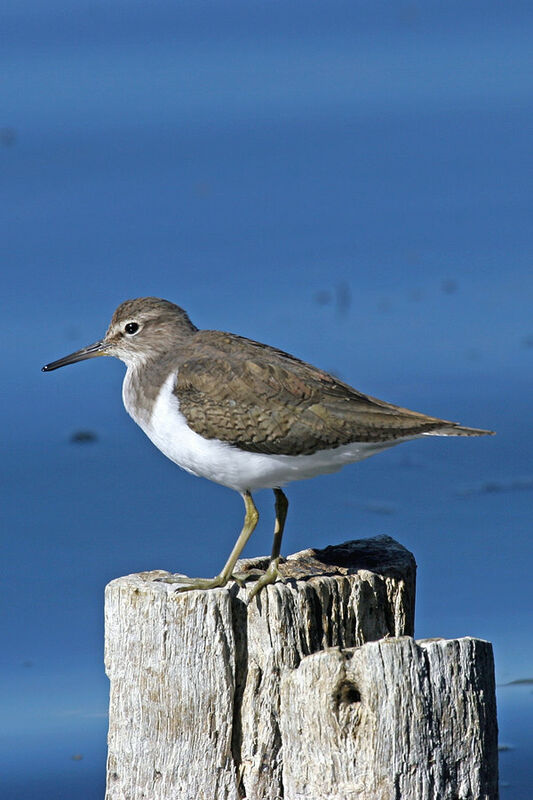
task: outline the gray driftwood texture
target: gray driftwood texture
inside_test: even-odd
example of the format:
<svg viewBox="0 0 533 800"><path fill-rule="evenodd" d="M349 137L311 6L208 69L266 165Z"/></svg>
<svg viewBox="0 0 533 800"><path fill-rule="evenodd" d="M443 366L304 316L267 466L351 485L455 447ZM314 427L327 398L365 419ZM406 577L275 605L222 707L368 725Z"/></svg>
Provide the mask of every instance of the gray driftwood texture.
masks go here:
<svg viewBox="0 0 533 800"><path fill-rule="evenodd" d="M281 707L291 712L281 714L284 768L283 773L285 797L295 800L348 800L352 798L379 800L486 800L497 797L497 737L492 652L489 642L470 638L454 640L414 640L408 637L372 642L358 648L327 650L304 659L298 668L283 675L281 681Z"/></svg>
<svg viewBox="0 0 533 800"><path fill-rule="evenodd" d="M494 800L496 796L496 732L491 645L474 639L413 643L415 568L413 556L388 536L317 550L307 550L288 558L281 568L287 582L268 586L247 606L248 589L236 587L178 594L162 572L143 573L114 580L106 589L106 669L111 682L107 800L285 800L358 798L362 800ZM241 570L252 570L262 562L258 559L240 562Z"/></svg>

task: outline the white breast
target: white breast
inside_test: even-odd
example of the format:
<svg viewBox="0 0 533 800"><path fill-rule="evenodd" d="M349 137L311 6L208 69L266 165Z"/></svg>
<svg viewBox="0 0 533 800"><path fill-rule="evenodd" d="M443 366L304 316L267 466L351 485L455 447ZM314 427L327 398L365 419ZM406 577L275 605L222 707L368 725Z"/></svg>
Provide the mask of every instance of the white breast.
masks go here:
<svg viewBox="0 0 533 800"><path fill-rule="evenodd" d="M188 425L184 416L180 411L179 400L173 392L177 379L177 372L172 372L164 383L154 405L151 416L141 414L135 409L131 392L130 376L126 375L123 390L125 408L155 445L171 460L187 471L238 491L280 487L291 481L309 478L341 469L344 465L364 459L389 447L395 443L355 443L307 455L298 456L251 453L216 439L207 439L194 432Z"/></svg>

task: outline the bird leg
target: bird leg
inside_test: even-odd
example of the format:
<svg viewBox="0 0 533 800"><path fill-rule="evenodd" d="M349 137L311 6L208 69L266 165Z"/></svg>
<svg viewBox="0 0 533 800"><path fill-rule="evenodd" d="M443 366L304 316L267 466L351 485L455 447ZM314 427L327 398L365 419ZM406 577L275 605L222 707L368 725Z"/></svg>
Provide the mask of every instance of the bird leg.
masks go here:
<svg viewBox="0 0 533 800"><path fill-rule="evenodd" d="M274 489L276 518L274 532L272 551L268 568L255 584L249 596L248 601L258 594L263 587L271 583L274 583L279 576L279 572L278 568L282 538L288 509L288 501L285 495L280 488Z"/></svg>
<svg viewBox="0 0 533 800"><path fill-rule="evenodd" d="M222 571L218 575L211 579L198 578L176 577L168 581L174 583L184 583L176 591L181 593L194 589L208 589L225 586L229 580L234 579L242 586L241 580L233 575L233 570L240 555L257 524L259 518L259 514L249 491L242 492L245 508L245 515L244 524L241 532Z"/></svg>

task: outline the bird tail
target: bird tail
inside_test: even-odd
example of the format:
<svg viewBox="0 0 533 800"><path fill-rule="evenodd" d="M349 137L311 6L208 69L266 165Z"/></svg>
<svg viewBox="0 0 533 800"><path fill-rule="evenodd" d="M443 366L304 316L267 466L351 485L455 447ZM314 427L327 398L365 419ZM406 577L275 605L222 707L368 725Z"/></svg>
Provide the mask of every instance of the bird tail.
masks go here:
<svg viewBox="0 0 533 800"><path fill-rule="evenodd" d="M433 430L425 432L424 435L447 436L471 436L494 435L495 431L467 427L459 425L458 423L449 423Z"/></svg>

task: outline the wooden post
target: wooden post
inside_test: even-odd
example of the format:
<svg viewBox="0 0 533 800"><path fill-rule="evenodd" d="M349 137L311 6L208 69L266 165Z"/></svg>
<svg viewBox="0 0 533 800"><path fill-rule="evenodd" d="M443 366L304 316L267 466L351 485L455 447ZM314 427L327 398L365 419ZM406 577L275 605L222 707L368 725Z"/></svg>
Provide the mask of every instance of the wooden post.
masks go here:
<svg viewBox="0 0 533 800"><path fill-rule="evenodd" d="M143 573L114 580L106 589L106 668L110 681L109 751L106 800L339 800L496 800L497 794L496 730L493 669L490 644L476 640L413 642L415 563L411 554L387 536L291 555L280 567L286 580L267 587L247 605L248 589L231 584L229 588L176 594L174 585L156 580L169 574L162 572ZM262 566L263 559L240 561L240 571Z"/></svg>
<svg viewBox="0 0 533 800"><path fill-rule="evenodd" d="M283 783L286 797L292 800L347 800L352 797L373 800L487 800L498 797L497 774L497 738L494 675L491 644L471 638L413 641L409 636L369 643L359 648L331 649L306 657L297 669L283 675L281 681L281 727L283 746Z"/></svg>

